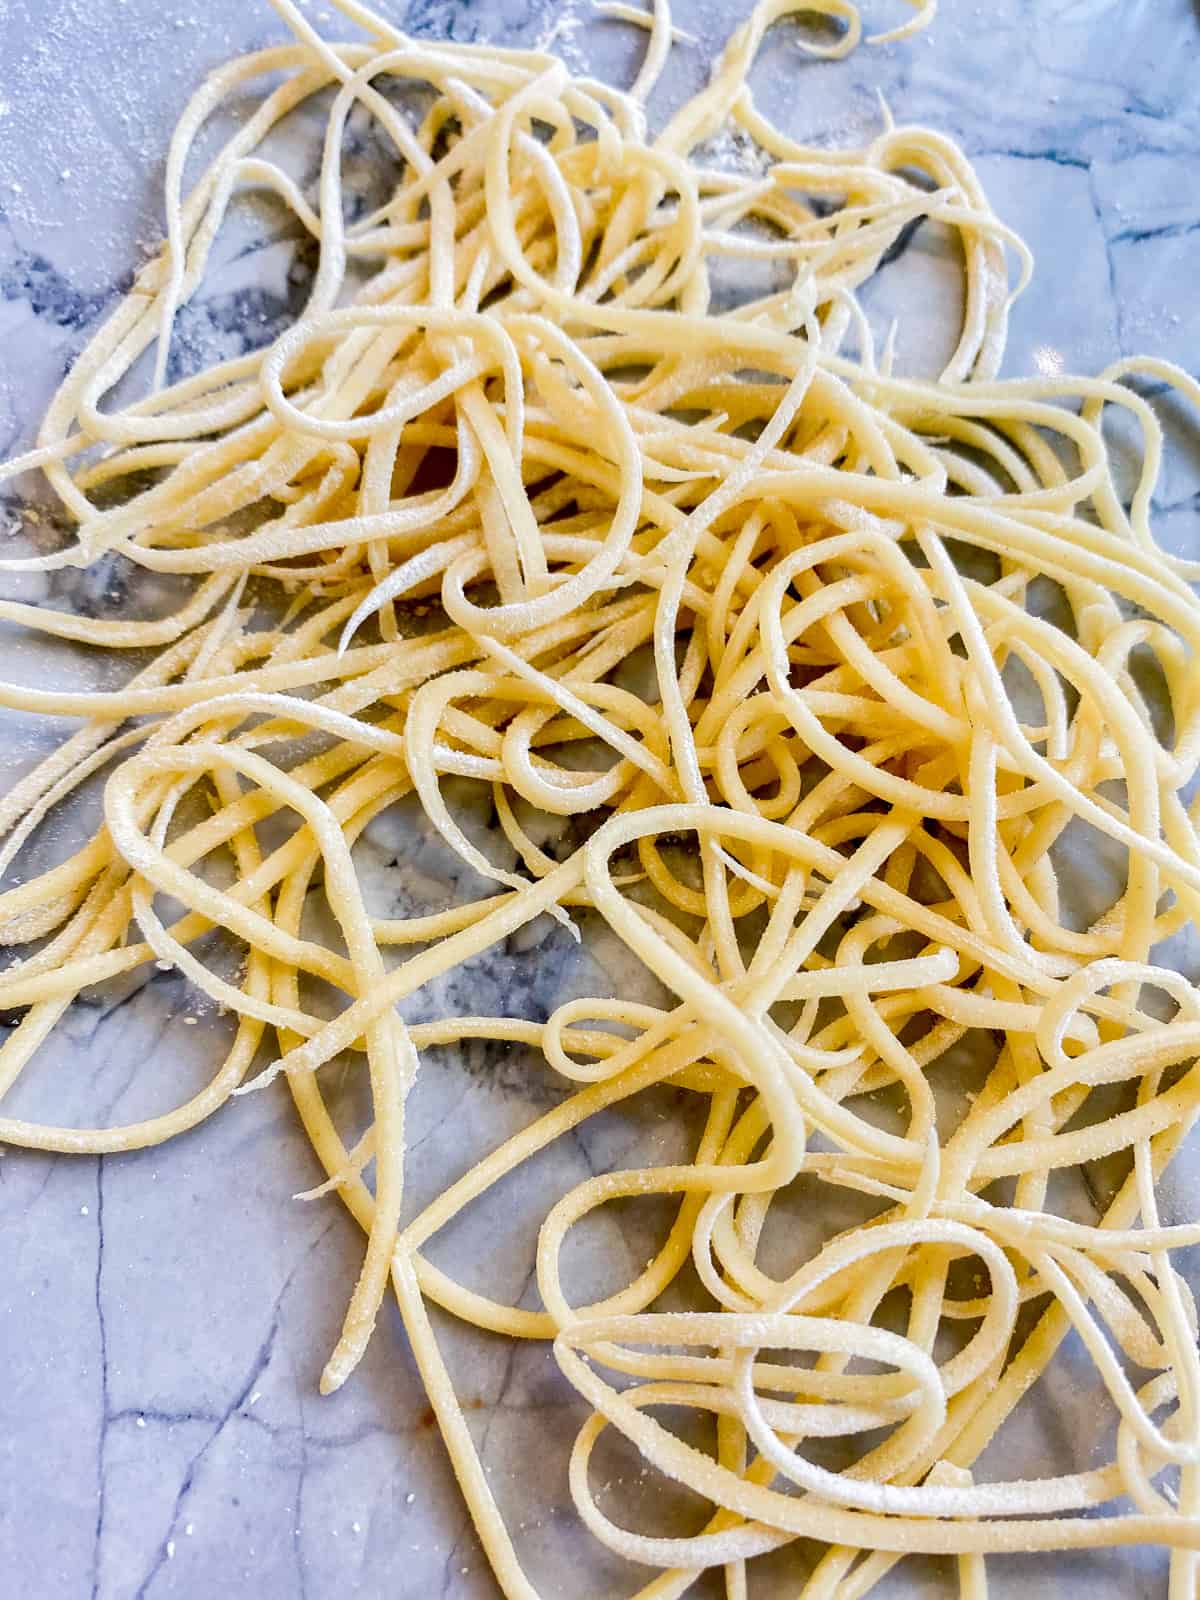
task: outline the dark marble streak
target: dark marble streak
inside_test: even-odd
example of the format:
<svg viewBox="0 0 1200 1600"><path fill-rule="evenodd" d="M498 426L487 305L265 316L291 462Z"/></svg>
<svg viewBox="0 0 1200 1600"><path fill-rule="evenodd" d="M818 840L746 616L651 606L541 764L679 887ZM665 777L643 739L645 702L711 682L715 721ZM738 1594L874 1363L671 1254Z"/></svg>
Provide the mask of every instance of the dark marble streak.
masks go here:
<svg viewBox="0 0 1200 1600"><path fill-rule="evenodd" d="M116 297L117 291L88 294L77 289L66 275L45 256L35 252L23 252L6 262L0 270L0 299L26 302L35 317L59 328L80 329L86 327Z"/></svg>

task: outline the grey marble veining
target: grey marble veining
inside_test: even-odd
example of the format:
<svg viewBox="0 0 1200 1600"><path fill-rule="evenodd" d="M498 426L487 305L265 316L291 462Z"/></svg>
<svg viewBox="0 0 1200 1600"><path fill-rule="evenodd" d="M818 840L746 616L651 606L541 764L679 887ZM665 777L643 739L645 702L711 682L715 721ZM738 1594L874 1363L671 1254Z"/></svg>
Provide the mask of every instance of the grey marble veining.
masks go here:
<svg viewBox="0 0 1200 1600"><path fill-rule="evenodd" d="M336 1203L292 1199L320 1177L282 1087L236 1100L207 1125L165 1149L98 1161L0 1153L0 1595L45 1600L485 1599L495 1592L455 1490L396 1318L389 1312L357 1377L331 1400L315 1390L357 1269L360 1242ZM1009 369L1096 369L1121 354L1162 353L1200 372L1200 12L1193 0L947 0L928 35L832 65L805 61L783 27L770 37L753 78L761 103L796 134L838 143L878 126L880 91L899 118L944 128L972 154L1000 214L1034 245L1038 277L1014 313ZM24 445L63 369L160 235L158 192L167 135L189 90L231 53L281 36L268 5L230 0L0 0L0 451ZM528 1570L549 1598L605 1600L636 1590L641 1577L595 1556L573 1524L564 1471L578 1416L544 1351L479 1337L437 1321L502 1507L511 1517ZM228 1022L202 1007L177 976L148 969L79 1003L12 1094L12 1110L59 1121L124 1120L169 1106L210 1071ZM669 1160L683 1138L669 1104L647 1104L635 1118L598 1119L439 1238L432 1254L484 1290L529 1298L534 1230L550 1196L638 1151ZM476 1045L431 1055L412 1101L413 1208L559 1093L545 1069L522 1050ZM572 994L631 992L640 979L611 938L590 924L581 946L546 919L412 1001L410 1016L511 1009L537 1016ZM303 295L304 262L265 216L216 252L206 294L181 317L175 371L270 340ZM384 8L413 34L508 43L552 39L574 67L626 81L642 45L630 28L591 21L581 0L392 0ZM1031 1474L1091 1465L1105 1448L1083 1362L1071 1347L995 1447ZM462 870L409 805L373 823L356 855L379 915L449 904ZM995 1592L1091 1593L1098 1600L1165 1593L1161 1563L1127 1551L1080 1559L995 1562ZM921 313L947 270L922 228L867 296L880 327L903 310L899 361L920 371L932 364L938 319ZM660 110L700 84L711 49L747 9L739 0L677 0L678 21L704 42L678 51L663 86ZM1179 429L1160 495L1160 526L1174 548L1200 550L1200 475L1195 446ZM122 605L126 576L111 564L89 573L6 579L4 592L102 614ZM108 667L68 647L32 646L3 634L4 674L29 682L102 684ZM649 1214L594 1237L574 1265L586 1284L644 1254L657 1220ZM50 747L58 731L3 717L3 787ZM953 1594L948 1567L899 1568L881 1595ZM1194 1212L1200 1167L1193 1154L1163 1188L1175 1216ZM765 1564L762 1595L795 1594L796 1555ZM2 496L0 528L38 536L26 502ZM29 859L50 861L70 843L64 824L43 830ZM885 26L902 10L893 0L867 0L868 21ZM345 1114L352 1122L358 1085L345 1082Z"/></svg>

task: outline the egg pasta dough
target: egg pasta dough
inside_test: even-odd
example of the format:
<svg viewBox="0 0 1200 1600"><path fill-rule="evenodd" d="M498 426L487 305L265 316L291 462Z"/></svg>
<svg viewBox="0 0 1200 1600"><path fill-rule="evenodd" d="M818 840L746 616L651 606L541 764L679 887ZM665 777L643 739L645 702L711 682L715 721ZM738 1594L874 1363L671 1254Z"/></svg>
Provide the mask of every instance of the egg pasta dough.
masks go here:
<svg viewBox="0 0 1200 1600"><path fill-rule="evenodd" d="M2 472L41 472L72 531L62 547L6 560L5 570L48 572L109 561L183 582L169 616L96 620L6 599L8 627L138 660L120 689L0 688L4 708L79 724L1 800L0 937L15 953L1 974L0 1091L14 1085L81 993L152 963L167 963L237 1022L208 1085L169 1113L123 1127L51 1126L0 1114L0 1141L92 1156L161 1144L279 1076L336 1195L363 1230L363 1263L321 1389L347 1381L393 1296L480 1541L509 1600L537 1595L497 1504L429 1318L429 1304L501 1338L542 1342L580 1403L568 1488L588 1533L630 1564L629 1596L674 1600L715 1568L730 1600L754 1594L757 1559L799 1541L793 1593L805 1600L864 1597L909 1553L954 1556L963 1596L985 1595L989 1554L1161 1545L1172 1600L1194 1600L1200 1549L1200 1370L1195 1303L1178 1261L1200 1224L1161 1213L1159 1183L1200 1112L1200 999L1161 951L1200 911L1198 566L1160 549L1151 522L1164 438L1146 389L1200 402L1196 381L1163 361L1125 361L1097 377L999 378L1009 309L1031 263L948 138L890 120L855 149L798 144L759 112L749 75L766 31L793 12L823 13L826 30L797 36L811 54L845 55L864 31L849 0L763 0L731 37L706 86L651 137L644 105L672 43L668 6L609 8L649 30L644 64L630 93L570 73L551 53L412 40L353 0L338 0L349 41L327 42L291 0L272 0L292 38L220 67L188 104L167 154L166 242L70 369L28 453ZM535 1309L499 1302L433 1265L430 1241L552 1143L663 1088L679 1092L691 1158L594 1175L557 1198L537 1236ZM427 1051L469 1039L507 1041L537 1053L569 1092L414 1214L405 1205L406 1103ZM176 314L199 292L231 204L266 190L309 238L318 264L303 312L272 345L177 377L170 361ZM402 1002L546 915L573 931L602 923L659 986L661 1005L596 995L538 1017L457 1015L406 1026ZM974 1468L1074 1333L1111 1405L1108 1459L1034 1480ZM936 380L898 376L858 294L919 222L953 238L962 299L939 307L954 349ZM387 921L370 914L353 856L364 828L408 796L485 894L431 914ZM647 1195L671 1209L653 1257L602 1301L572 1301L561 1262L574 1232L626 1199ZM693 1490L707 1511L690 1535L624 1526L600 1492L589 1460L610 1429L649 1471ZM773 1273L761 1247L772 1209L802 1182L815 1197L866 1196L871 1218ZM22 878L21 848L93 776L103 781L103 822L67 860ZM350 117L370 119L397 164L386 202L358 216L344 187ZM303 187L268 152L284 119L316 110L324 121L319 176ZM371 1119L356 1141L338 1132L323 1068L348 1056L369 1084ZM494 860L456 813L454 777L490 797L508 853ZM1063 1184L1105 1160L1118 1177L1092 1223L1067 1213ZM986 1063L952 1119L933 1082L969 1046ZM190 186L192 147L234 100L247 110ZM1117 885L1101 916L1076 915L1070 875ZM1117 475L1113 418L1141 440L1133 484ZM729 172L711 154L731 130L756 159ZM929 0L900 13L897 38L932 20ZM236 974L211 958L214 928L239 955Z"/></svg>

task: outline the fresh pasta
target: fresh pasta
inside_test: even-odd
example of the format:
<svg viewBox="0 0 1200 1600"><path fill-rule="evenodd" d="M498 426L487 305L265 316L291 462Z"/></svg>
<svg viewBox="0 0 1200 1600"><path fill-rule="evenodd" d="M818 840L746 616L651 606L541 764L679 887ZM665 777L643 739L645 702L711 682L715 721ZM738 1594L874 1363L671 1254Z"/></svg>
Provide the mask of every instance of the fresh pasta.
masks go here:
<svg viewBox="0 0 1200 1600"><path fill-rule="evenodd" d="M357 40L327 43L290 0L272 0L294 37L214 72L183 113L166 162L167 242L66 375L31 449L2 472L41 471L75 531L65 546L5 561L10 572L85 567L106 558L192 583L169 617L98 621L4 600L6 624L107 652L150 652L121 689L0 688L0 706L80 722L0 803L3 867L88 778L104 774L103 824L71 857L0 892L1 1004L22 1017L0 1048L0 1091L11 1087L80 993L151 962L166 963L237 1020L231 1046L204 1088L169 1113L130 1125L77 1129L0 1116L5 1143L84 1155L157 1145L281 1076L334 1193L364 1232L363 1264L321 1390L347 1381L393 1295L461 1488L502 1592L536 1596L495 1500L428 1316L429 1302L495 1336L544 1342L583 1407L568 1485L583 1524L609 1550L640 1566L638 1600L683 1596L709 1568L744 1600L758 1558L804 1539L825 1550L793 1590L808 1600L867 1595L906 1553L955 1555L963 1596L986 1594L988 1554L1152 1544L1166 1549L1172 1600L1194 1595L1200 1570L1200 1370L1195 1302L1174 1256L1200 1242L1200 1222L1163 1220L1157 1185L1200 1112L1200 1000L1161 952L1200 912L1200 610L1190 585L1200 566L1159 548L1151 522L1163 433L1140 383L1200 404L1200 385L1166 361L1124 361L1096 378L999 378L1008 312L1032 265L950 140L891 122L854 150L799 145L757 110L749 75L766 29L796 10L842 25L806 48L844 55L863 32L849 0L763 0L731 38L705 87L651 139L643 106L672 44L669 7L607 9L648 29L646 60L630 93L572 76L552 54L412 41L354 0L337 1ZM680 1093L698 1130L689 1161L594 1175L556 1200L537 1237L535 1310L489 1298L433 1265L428 1242L480 1197L584 1122L665 1086ZM405 1107L425 1050L477 1037L536 1049L570 1092L412 1216L405 1210ZM315 243L319 261L305 310L271 347L170 379L172 325L198 288L230 205L246 189L268 189ZM601 997L564 1003L547 1018L460 1015L406 1026L399 1003L546 914L576 933L585 908L658 980L662 1005ZM962 317L953 354L934 381L897 376L857 298L903 232L922 218L950 231L962 258ZM1117 1431L1110 1461L1049 1479L975 1477L975 1463L1074 1331L1111 1402ZM386 921L369 914L352 855L364 827L407 795L489 893L435 913ZM673 1217L652 1259L602 1301L572 1303L561 1263L572 1232L624 1198L664 1199ZM598 1497L589 1462L606 1429L709 1508L701 1532L671 1536L622 1527ZM799 1182L870 1199L875 1212L778 1276L761 1252L772 1207ZM387 202L348 221L342 146L352 111L374 119L399 171ZM325 93L325 133L316 192L306 192L263 152L272 129ZM322 1070L348 1051L369 1082L371 1121L349 1149L331 1115ZM1120 862L1112 903L1090 921L1072 910L1063 863L1087 850ZM988 1047L982 1088L949 1125L931 1075L965 1045ZM455 815L447 777L489 792L511 855L495 862ZM1065 1214L1058 1180L1109 1157L1121 1176L1094 1224ZM189 189L192 146L225 103L259 97ZM1105 434L1115 413L1142 438L1140 473L1127 500ZM760 152L754 173L713 166L704 142L732 126ZM582 841L560 860L543 848L549 818ZM209 959L214 928L241 954L232 977ZM934 0L916 0L887 39L928 24ZM746 263L771 287L727 297ZM146 367L140 398L113 396ZM670 1298L690 1274L692 1309Z"/></svg>

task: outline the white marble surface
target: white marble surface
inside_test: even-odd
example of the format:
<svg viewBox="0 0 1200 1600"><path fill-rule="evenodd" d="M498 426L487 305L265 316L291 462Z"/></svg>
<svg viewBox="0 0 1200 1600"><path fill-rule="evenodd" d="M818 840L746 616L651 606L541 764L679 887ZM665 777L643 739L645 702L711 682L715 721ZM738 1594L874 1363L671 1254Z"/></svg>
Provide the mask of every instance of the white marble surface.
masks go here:
<svg viewBox="0 0 1200 1600"><path fill-rule="evenodd" d="M306 1206L289 1198L318 1178L283 1088L236 1101L211 1123L167 1149L100 1161L0 1154L0 1595L45 1600L261 1600L493 1595L395 1319L386 1317L359 1376L332 1400L318 1400L315 1386L358 1265L358 1241L333 1200ZM845 140L875 123L879 88L902 120L924 120L957 136L976 159L1001 215L1034 244L1039 276L1014 316L1010 371L1049 360L1090 371L1122 353L1159 352L1200 371L1200 7L1191 0L948 0L927 36L826 67L804 61L780 29L755 72L760 99L797 134ZM167 132L206 67L281 33L268 5L240 0L0 0L0 450L25 443L54 382L160 229L156 194ZM444 1331L502 1505L522 1527L519 1546L547 1596L605 1600L637 1589L638 1574L585 1560L562 1470L577 1420L545 1352ZM132 1117L171 1102L213 1059L221 1019L202 1014L178 977L153 971L76 1008L17 1088L13 1106L60 1121ZM413 1206L554 1094L543 1069L520 1052L477 1047L431 1059L414 1098ZM599 1122L549 1156L537 1180L510 1186L441 1241L438 1249L478 1286L518 1295L528 1284L534 1228L548 1196L640 1148L669 1152L677 1134L665 1107L647 1107L638 1122ZM422 998L412 1014L546 1008L573 993L628 991L633 978L601 937L574 946L559 928L541 924ZM385 9L415 34L528 43L554 29L572 64L624 77L640 49L631 29L588 22L570 0L385 0ZM180 359L198 360L272 335L296 291L289 246L262 228L218 255L209 294L184 320ZM1004 1436L1003 1448L1029 1472L1089 1465L1109 1442L1069 1352ZM381 820L358 852L380 912L447 903L455 891L455 867L410 807ZM1067 1565L1049 1560L995 1563L996 1592L1092 1593L1099 1600L1166 1593L1155 1559L1113 1552ZM1200 472L1184 442L1162 487L1162 527L1175 547L1200 550ZM68 651L37 650L2 634L3 672L33 681L96 681L101 668ZM870 296L876 316L914 305L938 263L922 231ZM6 588L96 612L122 601L122 572L105 571ZM678 0L678 20L713 43L744 13L741 0ZM52 738L9 718L1 760L6 787ZM881 1595L952 1594L948 1571L900 1568ZM664 102L699 84L708 51L681 50L665 83ZM1193 1156L1167 1188L1176 1213L1194 1213L1200 1167ZM763 1577L762 1595L794 1596L799 1569L795 1551ZM919 367L929 355L918 315L906 322L900 359ZM636 1230L594 1241L594 1259L640 1248ZM870 21L895 21L898 3L867 0ZM39 846L46 860L65 843L53 828ZM0 509L12 525L23 512L11 495Z"/></svg>

